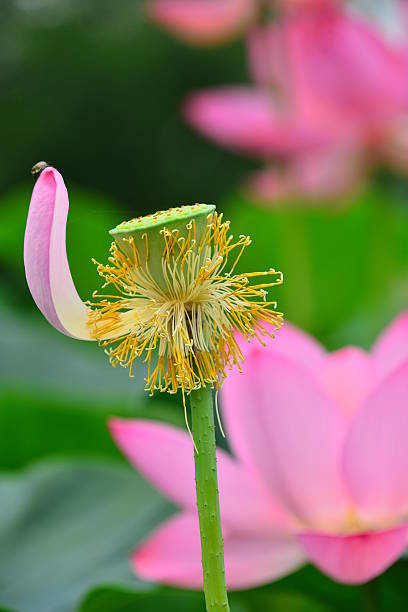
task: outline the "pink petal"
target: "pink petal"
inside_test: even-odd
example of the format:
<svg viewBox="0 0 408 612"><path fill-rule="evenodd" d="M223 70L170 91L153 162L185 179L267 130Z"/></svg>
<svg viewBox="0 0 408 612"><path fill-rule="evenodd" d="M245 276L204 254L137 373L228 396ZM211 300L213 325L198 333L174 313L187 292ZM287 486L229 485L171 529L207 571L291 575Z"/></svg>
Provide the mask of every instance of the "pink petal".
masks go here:
<svg viewBox="0 0 408 612"><path fill-rule="evenodd" d="M375 525L387 525L408 515L408 454L407 450L408 430L408 361L405 361L401 366L382 381L355 415L346 441L344 455L344 467L348 485L360 515L366 521Z"/></svg>
<svg viewBox="0 0 408 612"><path fill-rule="evenodd" d="M255 3L250 0L150 0L147 6L147 13L155 22L162 26L181 39L190 43L201 44L209 44L223 41L238 33L242 29L250 24L255 14Z"/></svg>
<svg viewBox="0 0 408 612"><path fill-rule="evenodd" d="M401 15L403 22L405 33L408 34L408 0L399 0L399 8L401 12Z"/></svg>
<svg viewBox="0 0 408 612"><path fill-rule="evenodd" d="M196 509L194 470L194 450L192 442L187 433L177 428L155 422L136 420L111 419L109 425L112 436L119 447L129 460L143 475L149 481L174 503L190 511ZM217 454L221 512L223 521L236 525L241 529L254 530L277 530L281 532L289 529L286 516L279 510L261 485L241 466L223 451L219 450Z"/></svg>
<svg viewBox="0 0 408 612"><path fill-rule="evenodd" d="M253 174L248 184L249 193L257 200L264 203L273 203L284 200L293 201L297 207L299 198L306 202L314 204L318 201L331 199L346 198L361 182L364 168L358 150L341 147L326 150L306 152L288 160L287 164L278 169L273 167L262 170Z"/></svg>
<svg viewBox="0 0 408 612"><path fill-rule="evenodd" d="M36 304L48 321L57 329L67 335L81 339L91 340L88 324L88 310L77 293L70 272L66 251L66 226L69 204L67 191L62 177L58 171L50 167L43 170L34 187L29 210L26 228L24 248L24 258L27 282Z"/></svg>
<svg viewBox="0 0 408 612"><path fill-rule="evenodd" d="M382 122L387 122L406 108L407 98L406 61L404 54L392 46L369 24L352 17L342 11L314 11L293 17L287 27L287 37L298 101L309 117L321 122L340 136L346 134L351 130L378 130Z"/></svg>
<svg viewBox="0 0 408 612"><path fill-rule="evenodd" d="M250 72L254 81L261 85L277 89L279 93L279 100L286 110L292 109L292 113L300 126L307 126L311 132L313 128L316 136L320 133L320 144L335 145L340 143L348 145L359 137L359 132L348 126L345 133L344 118L333 110L324 97L317 94L303 73L304 67L299 65L308 58L299 57L302 51L309 52L312 58L317 49L303 49L308 44L312 45L304 31L313 26L316 21L326 23L332 13L336 16L336 11L313 11L308 15L308 9L303 12L297 10L294 15L277 23L270 23L253 28L248 40L248 55ZM323 162L328 151L319 149L316 152ZM306 5L306 2L292 2L289 8L293 8L297 5ZM311 151L305 151L306 155L303 164L309 161ZM296 187L292 191L292 198L296 192ZM283 3L287 9L289 3ZM296 182L293 175L291 182Z"/></svg>
<svg viewBox="0 0 408 612"><path fill-rule="evenodd" d="M293 359L259 350L245 360L242 374L232 372L226 382L223 394L223 407L229 437L235 453L241 461L256 473L260 473L278 501L301 522L329 529L341 522L348 503L341 474L340 457L347 423L340 410L308 370Z"/></svg>
<svg viewBox="0 0 408 612"><path fill-rule="evenodd" d="M343 410L346 416L351 417L362 402L373 388L376 382L375 370L373 362L369 355L362 350L356 347L347 347L328 355L323 366L320 371L320 379L322 383L333 398Z"/></svg>
<svg viewBox="0 0 408 612"><path fill-rule="evenodd" d="M311 147L327 141L327 137L313 130L305 124L300 124L295 112L281 105L271 92L255 87L236 86L195 93L189 97L185 105L184 112L187 121L200 132L217 143L234 150L267 157L274 154L286 154Z"/></svg>
<svg viewBox="0 0 408 612"><path fill-rule="evenodd" d="M267 167L264 169L251 173L248 179L244 185L244 191L247 193L247 197L255 202L273 207L277 202L278 205L285 201L288 201L295 197L295 193L291 179L282 168Z"/></svg>
<svg viewBox="0 0 408 612"><path fill-rule="evenodd" d="M201 555L198 517L194 514L178 514L159 527L134 553L132 559L134 571L144 579L181 587L202 589L202 578ZM304 557L295 539L266 536L253 537L235 532L230 533L226 532L224 536L226 578L229 589L241 589L251 587L276 579L297 569L304 561Z"/></svg>
<svg viewBox="0 0 408 612"><path fill-rule="evenodd" d="M263 85L278 85L284 91L290 94L290 80L288 77L288 71L289 67L285 41L285 33L281 23L269 23L268 25L264 25L253 28L248 39L249 68L254 81Z"/></svg>
<svg viewBox="0 0 408 612"><path fill-rule="evenodd" d="M261 348L253 342L248 345L248 349L245 352L248 357L254 352L260 351L264 354L278 354L286 356L314 372L318 372L325 360L327 354L323 346L311 336L296 326L285 321L284 326L280 329L275 331L275 338L268 340L265 348Z"/></svg>
<svg viewBox="0 0 408 612"><path fill-rule="evenodd" d="M317 200L337 198L343 198L350 194L360 182L364 170L359 152L358 143L347 146L340 146L320 150L308 155L300 155L293 160L290 178L295 190L295 194L313 201Z"/></svg>
<svg viewBox="0 0 408 612"><path fill-rule="evenodd" d="M374 346L372 351L374 362L381 376L385 376L393 370L405 360L408 358L408 311L405 311L395 318L389 326L381 335Z"/></svg>
<svg viewBox="0 0 408 612"><path fill-rule="evenodd" d="M400 557L406 547L408 527L404 526L396 529L392 529L380 532L360 534L351 536L332 536L314 533L299 534L298 539L309 558L317 567L337 581L350 584L357 584L369 581L381 573Z"/></svg>
<svg viewBox="0 0 408 612"><path fill-rule="evenodd" d="M288 10L297 10L295 11L312 9L315 10L322 10L334 7L341 4L343 0L278 0L282 7Z"/></svg>

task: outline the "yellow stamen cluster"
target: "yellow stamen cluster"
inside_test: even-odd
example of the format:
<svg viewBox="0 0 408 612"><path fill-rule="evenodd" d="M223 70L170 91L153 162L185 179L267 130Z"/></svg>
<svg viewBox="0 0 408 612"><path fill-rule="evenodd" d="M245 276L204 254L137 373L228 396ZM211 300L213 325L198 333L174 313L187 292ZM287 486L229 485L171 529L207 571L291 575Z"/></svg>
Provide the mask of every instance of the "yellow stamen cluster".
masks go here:
<svg viewBox="0 0 408 612"><path fill-rule="evenodd" d="M223 222L222 216L214 212L208 216L205 230L198 240L194 218L186 224L183 237L178 229L159 229L161 249L155 256L161 258L160 278L148 268L152 255L147 233L142 234L144 249L138 248L133 236L124 239L126 248L113 241L108 265L97 264L98 273L106 280L103 287L112 286L118 292L113 295L93 295L99 300L91 303L90 320L93 336L106 348L113 366L120 365L128 367L131 376L134 360L142 356L147 364L146 389L152 393L156 390L174 392L181 388L183 394L207 385L219 388L233 364L239 367L244 359L235 335L237 329L248 341L254 337L264 344L263 337L271 335L271 330L264 327L265 323L277 328L282 324L282 314L275 311L276 303L267 300L267 289L282 282L281 274L272 269L246 274L235 274L234 270L242 254L251 241L248 236L242 236L234 243L229 231L229 221ZM250 285L250 279L263 277L263 282Z"/></svg>

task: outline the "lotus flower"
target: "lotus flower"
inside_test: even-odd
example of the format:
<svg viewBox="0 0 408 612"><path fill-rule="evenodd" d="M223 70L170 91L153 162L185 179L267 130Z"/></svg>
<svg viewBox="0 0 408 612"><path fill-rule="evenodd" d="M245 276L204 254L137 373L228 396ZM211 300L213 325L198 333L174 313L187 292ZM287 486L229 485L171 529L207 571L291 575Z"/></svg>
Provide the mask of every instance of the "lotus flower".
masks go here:
<svg viewBox="0 0 408 612"><path fill-rule="evenodd" d="M397 318L378 340L369 354L353 345L329 354L311 337L288 325L277 333L276 339L265 348L242 346L245 353L244 375L233 373L223 391L223 415L233 456L219 450L221 511L225 544L226 576L230 588L241 589L267 582L294 570L308 560L335 580L346 583L363 583L378 575L401 556L407 545L408 527L408 316L408 311ZM181 509L137 548L132 557L134 571L145 579L192 588L201 587L200 550L194 498L194 469L188 435L176 428L146 421L113 419L110 424L113 438L130 461L148 480Z"/></svg>
<svg viewBox="0 0 408 612"><path fill-rule="evenodd" d="M304 196L311 198L344 195L356 184L366 168L379 156L394 159L389 150L399 131L398 127L408 113L408 72L407 49L386 40L374 26L337 8L329 7L323 10L294 11L281 21L254 28L248 42L250 72L255 85L226 87L195 93L187 99L184 109L186 120L199 131L222 146L258 157L269 162L265 170L251 180L250 188L263 199Z"/></svg>

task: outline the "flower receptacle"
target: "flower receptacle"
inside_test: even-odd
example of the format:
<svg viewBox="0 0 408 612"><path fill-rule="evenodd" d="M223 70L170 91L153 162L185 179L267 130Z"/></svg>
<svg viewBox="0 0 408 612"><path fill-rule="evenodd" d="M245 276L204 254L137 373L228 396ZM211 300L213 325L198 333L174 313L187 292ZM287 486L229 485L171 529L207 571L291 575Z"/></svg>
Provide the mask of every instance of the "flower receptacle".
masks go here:
<svg viewBox="0 0 408 612"><path fill-rule="evenodd" d="M143 266L145 264L153 278L161 288L164 288L162 261L165 256L165 248L166 242L163 238L163 232L166 231L180 241L190 236L190 241L199 242L206 230L208 215L215 211L215 206L206 204L195 204L172 208L123 222L109 232L114 238L123 252L127 254L131 259L135 259L135 248L140 259L139 263Z"/></svg>

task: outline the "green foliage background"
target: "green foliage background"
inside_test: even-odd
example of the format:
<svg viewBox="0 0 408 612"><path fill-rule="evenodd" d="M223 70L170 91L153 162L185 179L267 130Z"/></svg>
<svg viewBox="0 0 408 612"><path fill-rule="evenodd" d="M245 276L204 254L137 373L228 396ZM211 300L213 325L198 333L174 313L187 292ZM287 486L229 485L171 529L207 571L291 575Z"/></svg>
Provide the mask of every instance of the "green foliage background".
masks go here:
<svg viewBox="0 0 408 612"><path fill-rule="evenodd" d="M198 201L215 202L230 220L235 233L249 233L254 241L241 265L249 269L273 266L285 273L285 283L275 294L287 318L305 328L332 349L352 342L368 348L381 329L408 304L408 231L407 182L385 174L377 175L347 204L309 209L300 201L279 209L259 208L239 195L239 180L257 163L215 148L190 131L180 118L180 105L187 92L209 85L246 81L245 58L242 42L211 50L192 49L174 41L144 20L140 2L133 0L64 0L60 2L1 0L0 9L0 115L2 139L0 173L0 605L17 612L112 612L173 610L202 612L202 595L144 583L133 576L127 559L133 548L174 509L142 480L127 464L110 439L105 423L111 415L160 419L182 426L183 418L177 400L168 396L149 398L143 392L143 368L131 382L123 371L112 371L102 351L93 345L77 343L52 330L37 311L25 285L22 255L24 228L31 188L29 168L43 157L62 170L70 192L71 206L68 234L69 257L75 282L85 300L99 284L91 258L106 260L109 238L107 230L125 218L182 203ZM272 611L307 612L407 609L407 562L403 559L379 579L363 588L339 586L309 566L285 579L262 588L230 595L232 612Z"/></svg>

